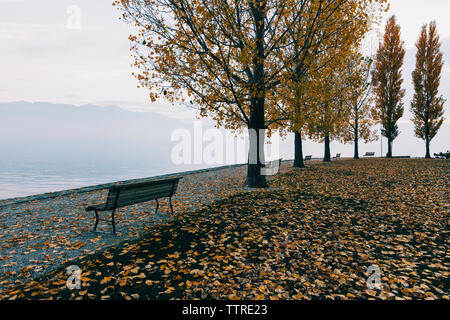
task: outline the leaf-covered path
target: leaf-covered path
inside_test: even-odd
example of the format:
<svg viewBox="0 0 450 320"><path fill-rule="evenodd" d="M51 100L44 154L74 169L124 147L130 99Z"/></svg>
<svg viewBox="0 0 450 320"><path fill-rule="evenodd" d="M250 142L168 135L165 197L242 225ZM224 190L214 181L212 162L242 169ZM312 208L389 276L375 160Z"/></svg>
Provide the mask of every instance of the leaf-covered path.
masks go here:
<svg viewBox="0 0 450 320"><path fill-rule="evenodd" d="M448 219L450 211L449 186L450 162L437 160L366 159L357 161L342 161L289 171L273 181L271 189L235 194L198 211L181 214L181 218L151 227L148 234L138 240L120 245L71 263L79 266L82 271L82 286L80 290L69 290L65 287L67 276L64 266L44 277L1 293L2 298L103 299L152 299L195 298L232 299L375 298L386 299L405 298L422 299L449 298L449 264ZM369 266L376 266L381 272L381 288L368 289L367 284Z"/></svg>
<svg viewBox="0 0 450 320"><path fill-rule="evenodd" d="M138 238L149 231L155 223L166 220L171 218L166 214L170 209L167 199L161 199L158 214L154 216L155 206L155 201L140 204L121 208L116 214L118 231L117 236L111 235L111 224L99 223L99 229L106 233L97 233L91 232L94 221L93 214L83 211L89 205L104 202L107 195L107 189L89 192L79 193L71 193L51 198L36 200L24 203L0 206L0 289L13 285L17 285L19 281L28 280L45 273L68 260L93 253L126 240ZM247 189L243 187L246 171L246 166L234 166L187 175L181 180L178 190L173 199L174 213L181 213L198 209L212 201L237 192L241 192ZM283 162L281 171L290 170L291 163Z"/></svg>

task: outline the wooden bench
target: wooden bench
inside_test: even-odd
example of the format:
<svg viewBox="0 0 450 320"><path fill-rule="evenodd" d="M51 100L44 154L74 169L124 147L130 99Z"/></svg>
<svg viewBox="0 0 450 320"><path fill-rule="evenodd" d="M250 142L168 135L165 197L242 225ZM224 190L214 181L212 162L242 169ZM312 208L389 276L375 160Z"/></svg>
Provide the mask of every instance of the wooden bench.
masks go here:
<svg viewBox="0 0 450 320"><path fill-rule="evenodd" d="M375 154L375 152L365 152L367 153L362 156L364 157L373 157Z"/></svg>
<svg viewBox="0 0 450 320"><path fill-rule="evenodd" d="M96 218L94 229L96 231L99 221L111 222L114 234L116 233L115 220L115 211L119 208L147 201L156 200L156 209L155 214L157 213L159 206L158 199L166 197L169 197L169 201L171 212L173 215L172 197L176 192L179 181L182 177L176 177L167 179L147 182L125 184L113 186L109 191L106 202L103 204L93 205L86 208L86 212L94 211ZM111 220L107 220L99 219L99 211L111 211Z"/></svg>
<svg viewBox="0 0 450 320"><path fill-rule="evenodd" d="M269 162L265 164L265 166L260 170L262 170L261 173L263 175L274 175L278 173L279 173L279 167L280 169L282 159L281 158Z"/></svg>
<svg viewBox="0 0 450 320"><path fill-rule="evenodd" d="M305 161L310 161L312 159L312 155L307 155L306 157L305 155L304 161L307 162Z"/></svg>
<svg viewBox="0 0 450 320"><path fill-rule="evenodd" d="M441 152L439 153L434 153L435 158L440 159L450 159L450 152L445 153Z"/></svg>
<svg viewBox="0 0 450 320"><path fill-rule="evenodd" d="M341 155L340 153L337 153L335 157L333 158L337 160L340 159Z"/></svg>

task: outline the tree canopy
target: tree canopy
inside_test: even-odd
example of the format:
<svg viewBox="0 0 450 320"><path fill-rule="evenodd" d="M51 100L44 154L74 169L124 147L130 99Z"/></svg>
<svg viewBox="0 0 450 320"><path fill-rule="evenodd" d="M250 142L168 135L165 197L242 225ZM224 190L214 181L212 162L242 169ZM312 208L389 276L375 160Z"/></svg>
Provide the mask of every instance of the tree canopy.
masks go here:
<svg viewBox="0 0 450 320"><path fill-rule="evenodd" d="M289 82L297 81L306 74L317 54L326 54L326 48L339 48L344 33L349 42L356 42L363 34L373 16L373 9L385 6L386 0L235 0L231 1L215 0L208 1L196 0L119 0L115 2L123 14L122 18L135 25L138 31L130 37L135 59L136 76L142 86L147 88L152 102L162 97L173 103L178 102L198 107L201 116L206 116L215 120L219 126L234 130L245 128L260 131L280 127L279 123L288 120L285 98ZM250 139L250 153L256 153L256 163L250 162L247 183L253 187L265 186L265 178L259 173L264 161L263 154L264 135L255 134L256 139ZM328 56L331 60L339 60L339 56ZM353 32L343 33L351 27Z"/></svg>

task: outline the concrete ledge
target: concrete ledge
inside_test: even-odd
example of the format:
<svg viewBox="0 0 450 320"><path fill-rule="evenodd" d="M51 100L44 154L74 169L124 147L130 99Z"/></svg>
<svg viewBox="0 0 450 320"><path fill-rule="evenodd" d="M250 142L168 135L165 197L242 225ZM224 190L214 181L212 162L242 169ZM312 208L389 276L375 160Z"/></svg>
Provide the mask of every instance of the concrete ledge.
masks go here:
<svg viewBox="0 0 450 320"><path fill-rule="evenodd" d="M236 167L243 166L247 164L237 164L235 165L227 165L223 166L189 171L167 174L144 178L126 180L84 187L40 194L23 197L12 198L0 200L0 208L7 206L40 200L50 199L52 198L74 194L81 193L96 191L110 188L115 185L131 183L144 182L151 181L173 177L186 176L206 172L214 171Z"/></svg>
<svg viewBox="0 0 450 320"><path fill-rule="evenodd" d="M73 194L90 192L95 191L102 190L110 188L115 185L152 181L162 179L173 177L182 177L201 173L221 170L225 169L238 167L247 165L245 162L244 164L226 165L217 167L194 170L167 174L144 178L126 180L97 185L78 188L46 193L34 195L23 197L12 198L0 200L0 208L7 206L29 202L54 198ZM282 160L282 162L291 162L294 160Z"/></svg>

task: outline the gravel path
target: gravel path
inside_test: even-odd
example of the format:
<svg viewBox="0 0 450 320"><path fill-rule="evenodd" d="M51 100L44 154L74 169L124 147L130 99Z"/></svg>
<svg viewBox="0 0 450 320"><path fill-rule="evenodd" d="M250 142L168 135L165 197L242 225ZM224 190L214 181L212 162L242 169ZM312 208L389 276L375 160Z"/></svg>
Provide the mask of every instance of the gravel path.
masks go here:
<svg viewBox="0 0 450 320"><path fill-rule="evenodd" d="M120 242L135 239L145 234L154 223L160 223L171 218L166 214L170 211L168 200L161 200L158 214L154 215L155 205L154 201L122 208L116 212L117 222L117 236L112 235L110 225L104 222L100 222L98 229L104 233L91 232L94 221L93 214L83 211L87 206L105 201L108 189L84 192L74 191L66 191L57 196L41 199L37 197L31 198L36 200L0 206L0 290L17 283L39 276L72 259L93 253L106 247L116 245ZM246 174L246 166L235 166L187 175L181 180L178 191L173 199L173 204L175 213L195 210L215 200L237 192L248 191L243 185ZM287 171L292 165L292 161L282 162L281 172Z"/></svg>

